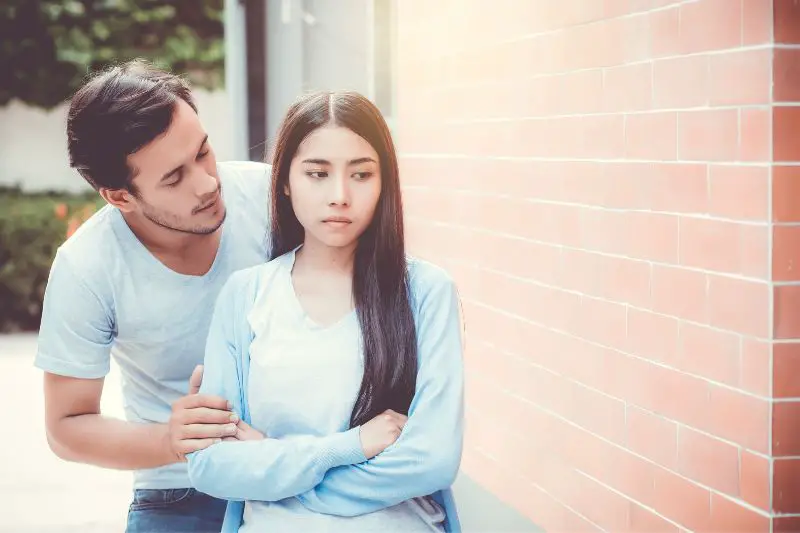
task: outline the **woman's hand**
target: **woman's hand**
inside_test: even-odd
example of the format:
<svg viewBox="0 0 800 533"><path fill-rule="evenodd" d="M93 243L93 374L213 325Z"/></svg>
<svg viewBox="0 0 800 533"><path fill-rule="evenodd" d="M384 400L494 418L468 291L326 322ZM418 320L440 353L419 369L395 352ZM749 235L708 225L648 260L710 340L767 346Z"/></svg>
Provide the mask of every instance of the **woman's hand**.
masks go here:
<svg viewBox="0 0 800 533"><path fill-rule="evenodd" d="M266 438L266 435L265 435L242 420L240 420L237 425L236 432L234 436L224 438L223 441L243 441L262 440Z"/></svg>
<svg viewBox="0 0 800 533"><path fill-rule="evenodd" d="M407 417L392 410L387 410L382 413L360 427L360 440L364 454L369 460L382 452L397 440L401 433L408 419Z"/></svg>

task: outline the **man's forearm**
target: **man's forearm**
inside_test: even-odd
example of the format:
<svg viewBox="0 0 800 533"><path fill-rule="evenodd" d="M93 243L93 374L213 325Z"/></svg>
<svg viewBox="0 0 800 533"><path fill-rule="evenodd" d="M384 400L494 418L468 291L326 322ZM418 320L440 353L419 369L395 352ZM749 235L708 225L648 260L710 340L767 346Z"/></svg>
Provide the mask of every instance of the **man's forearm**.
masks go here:
<svg viewBox="0 0 800 533"><path fill-rule="evenodd" d="M178 456L171 453L168 442L168 428L166 424L128 422L96 414L88 414L68 417L59 420L48 434L48 441L52 450L61 458L70 461L91 464L100 467L123 470L133 470L153 468L179 462Z"/></svg>

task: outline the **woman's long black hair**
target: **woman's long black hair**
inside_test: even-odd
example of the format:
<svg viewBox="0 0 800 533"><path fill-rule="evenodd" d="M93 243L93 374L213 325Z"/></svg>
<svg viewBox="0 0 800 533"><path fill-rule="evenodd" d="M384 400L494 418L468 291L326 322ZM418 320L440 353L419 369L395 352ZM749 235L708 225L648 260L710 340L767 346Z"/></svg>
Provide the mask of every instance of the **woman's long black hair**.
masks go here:
<svg viewBox="0 0 800 533"><path fill-rule="evenodd" d="M299 146L308 135L320 127L334 125L347 128L366 140L378 154L381 173L381 192L372 222L361 236L356 249L353 276L353 296L363 338L364 372L360 391L351 416L351 427L360 426L388 408L406 415L415 392L417 368L417 348L415 326L409 299L408 273L405 252L402 202L397 158L390 132L379 110L365 97L353 92L317 92L303 97L291 106L279 130L272 159L270 257L274 259L301 245L304 240L304 230L295 215L289 197L282 193L288 183L290 166Z"/></svg>

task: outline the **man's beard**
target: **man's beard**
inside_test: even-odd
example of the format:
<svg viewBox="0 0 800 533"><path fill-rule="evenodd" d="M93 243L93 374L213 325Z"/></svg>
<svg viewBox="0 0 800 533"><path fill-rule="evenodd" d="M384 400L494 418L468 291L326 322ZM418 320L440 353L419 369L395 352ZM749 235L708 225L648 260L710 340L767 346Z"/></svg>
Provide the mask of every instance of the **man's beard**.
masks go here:
<svg viewBox="0 0 800 533"><path fill-rule="evenodd" d="M215 232L222 226L227 216L227 209L223 206L224 211L220 220L216 223L210 226L189 226L181 225L176 221L170 221L146 203L142 212L143 216L153 223L163 228L177 232L198 235L207 235Z"/></svg>

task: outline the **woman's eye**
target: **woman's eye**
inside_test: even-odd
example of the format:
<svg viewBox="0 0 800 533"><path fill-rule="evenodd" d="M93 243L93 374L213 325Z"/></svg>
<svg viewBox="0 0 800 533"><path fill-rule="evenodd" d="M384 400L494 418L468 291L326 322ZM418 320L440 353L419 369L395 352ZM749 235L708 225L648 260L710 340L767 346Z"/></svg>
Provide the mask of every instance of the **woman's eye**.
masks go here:
<svg viewBox="0 0 800 533"><path fill-rule="evenodd" d="M321 179L327 177L328 173L323 171L309 171L305 173L308 176L315 179Z"/></svg>
<svg viewBox="0 0 800 533"><path fill-rule="evenodd" d="M354 174L354 176L357 180L361 180L362 181L368 179L373 176L373 172L359 172Z"/></svg>

